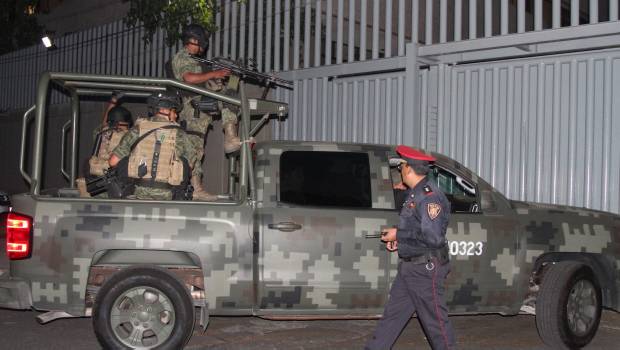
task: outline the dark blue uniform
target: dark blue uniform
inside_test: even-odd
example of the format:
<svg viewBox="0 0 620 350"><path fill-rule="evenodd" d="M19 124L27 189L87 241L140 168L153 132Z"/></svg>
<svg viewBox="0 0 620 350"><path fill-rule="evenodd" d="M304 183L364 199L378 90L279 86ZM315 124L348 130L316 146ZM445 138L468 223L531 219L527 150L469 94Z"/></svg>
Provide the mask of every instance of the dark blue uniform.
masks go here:
<svg viewBox="0 0 620 350"><path fill-rule="evenodd" d="M398 252L401 259L398 266L398 273L391 287L389 300L373 337L366 345L366 349L390 349L401 332L415 312L433 349L452 349L455 344L454 332L447 315L447 308L443 297L445 279L450 270L445 236L449 219L450 203L436 185L425 178L412 189L408 190L407 196L400 212L400 223L397 230Z"/></svg>

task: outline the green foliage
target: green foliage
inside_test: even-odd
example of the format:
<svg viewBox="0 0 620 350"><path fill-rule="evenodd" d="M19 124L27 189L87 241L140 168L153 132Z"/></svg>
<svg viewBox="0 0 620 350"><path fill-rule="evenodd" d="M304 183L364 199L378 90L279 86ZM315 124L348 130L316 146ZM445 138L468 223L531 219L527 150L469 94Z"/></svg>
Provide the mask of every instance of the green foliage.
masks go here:
<svg viewBox="0 0 620 350"><path fill-rule="evenodd" d="M30 5L35 8L39 1L31 0L0 0L0 54L8 53L15 50L33 45L40 40L43 29L38 23L34 14L28 15L26 10Z"/></svg>
<svg viewBox="0 0 620 350"><path fill-rule="evenodd" d="M143 39L146 43L150 43L154 34L158 28L164 29L166 42L167 46L174 46L180 39L181 29L185 26L191 23L201 24L209 33L215 30L213 16L216 10L215 0L123 0L130 3L130 9L125 21L128 26L132 27L140 25L144 25L145 33Z"/></svg>

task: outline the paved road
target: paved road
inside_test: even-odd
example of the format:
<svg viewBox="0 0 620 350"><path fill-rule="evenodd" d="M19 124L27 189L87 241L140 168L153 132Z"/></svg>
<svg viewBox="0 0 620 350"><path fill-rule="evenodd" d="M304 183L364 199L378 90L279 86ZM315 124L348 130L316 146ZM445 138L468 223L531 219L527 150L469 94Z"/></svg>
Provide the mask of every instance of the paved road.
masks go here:
<svg viewBox="0 0 620 350"><path fill-rule="evenodd" d="M249 317L212 317L210 325L206 333L195 331L193 337L188 345L188 349L360 349L373 330L377 321L270 321ZM36 323L34 319L37 313L29 311L0 310L0 349L97 349L98 345L92 330L91 319L87 318L58 320L43 326ZM533 316L524 315L507 317L495 315L463 316L451 317L456 329L459 349L501 349L506 350L529 349L545 349L536 332ZM587 349L592 350L617 348L620 337L620 313L605 311L597 336ZM394 349L429 349L416 319L409 323Z"/></svg>

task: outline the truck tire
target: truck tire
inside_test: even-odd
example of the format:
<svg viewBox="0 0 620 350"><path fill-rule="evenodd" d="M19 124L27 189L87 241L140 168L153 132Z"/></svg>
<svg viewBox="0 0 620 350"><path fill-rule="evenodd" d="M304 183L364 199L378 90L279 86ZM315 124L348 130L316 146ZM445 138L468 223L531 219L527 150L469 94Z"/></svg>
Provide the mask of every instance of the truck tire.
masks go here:
<svg viewBox="0 0 620 350"><path fill-rule="evenodd" d="M602 301L601 288L592 270L585 264L569 261L552 264L545 273L536 303L536 323L539 335L544 343L552 349L577 349L585 346L592 340L597 331L601 317Z"/></svg>
<svg viewBox="0 0 620 350"><path fill-rule="evenodd" d="M96 336L100 344L106 349L130 349L134 348L149 349L182 349L192 335L195 318L195 312L192 299L186 287L174 276L164 269L156 266L133 266L120 271L109 278L97 294L93 309L93 325Z"/></svg>

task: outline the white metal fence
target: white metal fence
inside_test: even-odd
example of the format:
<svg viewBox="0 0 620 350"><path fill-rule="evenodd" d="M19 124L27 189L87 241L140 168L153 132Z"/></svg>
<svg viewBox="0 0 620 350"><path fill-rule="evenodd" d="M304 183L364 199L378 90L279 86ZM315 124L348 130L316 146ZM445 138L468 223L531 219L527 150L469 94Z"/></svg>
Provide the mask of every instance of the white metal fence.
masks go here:
<svg viewBox="0 0 620 350"><path fill-rule="evenodd" d="M451 66L443 64L424 70L420 82L422 94L421 108L422 114L422 147L448 155L462 162L491 183L510 198L541 202L574 205L616 212L620 212L620 140L616 135L620 134L620 102L617 97L620 90L620 49L534 58Z"/></svg>

